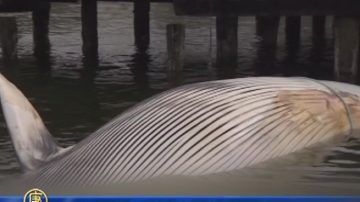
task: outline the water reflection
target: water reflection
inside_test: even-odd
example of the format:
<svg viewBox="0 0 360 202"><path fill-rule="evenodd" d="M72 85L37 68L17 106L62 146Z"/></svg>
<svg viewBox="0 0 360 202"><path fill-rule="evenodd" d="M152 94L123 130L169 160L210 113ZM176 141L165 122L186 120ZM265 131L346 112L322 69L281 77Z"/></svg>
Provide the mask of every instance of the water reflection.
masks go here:
<svg viewBox="0 0 360 202"><path fill-rule="evenodd" d="M286 34L285 43L285 47L286 55L282 62L282 67L281 71L283 71L285 76L291 76L295 75L302 76L308 76L301 72L305 69L301 66L301 60L299 65L299 57L301 50L301 18L296 16L294 17L286 17L285 34Z"/></svg>
<svg viewBox="0 0 360 202"><path fill-rule="evenodd" d="M320 38L318 38L317 43L313 41L313 45L310 49L310 53L308 59L312 65L310 65L312 66L307 68L309 73L309 74L313 75L314 78L317 78L327 80L333 80L334 78L333 68L325 64L324 61L328 61L333 62L333 58L329 56L327 50L333 46L329 46L326 42L325 36L324 36Z"/></svg>
<svg viewBox="0 0 360 202"><path fill-rule="evenodd" d="M295 64L298 57L300 51L301 35L301 17L296 16L294 17L286 17L286 49L287 55L284 62L289 65L294 64Z"/></svg>
<svg viewBox="0 0 360 202"><path fill-rule="evenodd" d="M233 78L235 74L235 70L237 66L238 62L238 55L237 57L238 49L238 38L236 37L238 34L238 27L234 25L238 25L238 16L229 16L225 14L221 13L216 16L216 36L217 40L216 61L216 66L218 70L218 76L220 79Z"/></svg>
<svg viewBox="0 0 360 202"><path fill-rule="evenodd" d="M81 72L84 77L88 77L92 80L94 79L95 75L95 71L99 69L99 57L97 53L93 53L89 54L84 54L84 55L82 59L83 64L83 68Z"/></svg>
<svg viewBox="0 0 360 202"><path fill-rule="evenodd" d="M173 71L169 71L168 73L167 71L167 79L169 84L169 88L177 87L178 86L182 85L184 82L184 73L182 72ZM223 71L222 73L224 73Z"/></svg>
<svg viewBox="0 0 360 202"><path fill-rule="evenodd" d="M134 44L133 3L120 2L99 2L99 51L95 54L82 54L80 9L79 4L53 4L52 9L49 36L45 34L47 30L34 35L34 45L32 35L31 14L20 15L17 19L19 25L18 60L11 66L0 63L0 71L18 86L36 107L47 125L61 145L70 145L75 144L112 118L131 106L152 95L178 85L214 79L261 75L309 76L314 78L333 79L333 45L331 41L330 26L326 25L326 32L319 31L316 37L312 34L312 24L307 17L302 18L302 40L300 45L295 45L285 37L284 32L280 31L278 39L273 35L268 36L274 40L263 40L264 34L259 29L256 36L254 18L239 18L239 46L238 63L230 68L218 67L216 76L212 75L208 68L210 40L209 23L214 28L216 23L206 18L183 17L179 20L174 14L170 4L152 4L150 13L151 37L143 43ZM337 146L341 149L327 156L318 164L307 163L309 170L308 176L317 176L311 178L299 177L311 184L322 183L331 176L337 176L327 181L335 182L349 178L354 182L360 182L359 169L359 141L350 141ZM179 22L186 24L185 58L184 71L181 73L175 72L169 75L166 71L167 64L165 28L167 24ZM19 167L5 126L4 119L0 117L0 176L19 172ZM276 177L275 169L260 169L251 179L263 179L270 171ZM296 170L307 171L293 161L289 176ZM296 163L304 160L304 156L295 156ZM276 42L279 46L269 45L269 41ZM280 22L280 30L284 30ZM277 179L273 177L266 180ZM277 165L276 169L282 166Z"/></svg>
<svg viewBox="0 0 360 202"><path fill-rule="evenodd" d="M357 186L359 181L360 173L360 160L359 156L360 146L359 148L360 142L358 138L350 138L328 149L328 153L323 159L321 163L315 164L310 170L313 172L308 172L303 177L312 181L329 182L335 182L339 184L339 186L347 186L353 184L352 186Z"/></svg>
<svg viewBox="0 0 360 202"><path fill-rule="evenodd" d="M132 55L132 61L131 59L132 64L129 65L134 76L134 82L138 90L139 90L144 93L148 92L149 88L149 79L147 74L149 67L149 63L151 62L151 58L149 54L147 49L143 49L148 45L146 41L143 47L142 45L140 49L139 47L136 52Z"/></svg>
<svg viewBox="0 0 360 202"><path fill-rule="evenodd" d="M278 34L278 30L280 18L278 17L262 17L260 16L256 18L257 23L256 26L256 35L258 40L257 45L257 57L255 60L255 67L257 75L270 75L278 71L277 68L277 59L276 55L277 55Z"/></svg>
<svg viewBox="0 0 360 202"><path fill-rule="evenodd" d="M312 30L312 39L314 47L323 46L326 44L326 26L325 28L326 22L326 17L324 16L315 16L313 17Z"/></svg>

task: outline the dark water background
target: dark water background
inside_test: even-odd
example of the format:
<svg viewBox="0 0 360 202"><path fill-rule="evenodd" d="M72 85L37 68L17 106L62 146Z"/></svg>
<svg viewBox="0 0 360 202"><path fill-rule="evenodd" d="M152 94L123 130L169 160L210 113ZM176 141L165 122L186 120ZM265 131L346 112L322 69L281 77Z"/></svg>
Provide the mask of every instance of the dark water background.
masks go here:
<svg viewBox="0 0 360 202"><path fill-rule="evenodd" d="M36 107L51 132L62 146L74 145L113 117L134 104L152 95L170 88L174 85L168 80L165 70L167 60L166 51L166 24L179 22L186 24L186 50L183 83L187 83L231 77L241 77L255 75L294 76L306 76L322 79L332 79L333 53L331 18L327 18L325 43L317 47L312 46L311 30L311 17L302 17L301 45L299 50L289 49L285 42L284 31L284 18L281 22L276 61L269 61L266 51L262 51L259 44L260 40L255 34L255 17L239 17L239 42L238 67L228 74L215 68L216 45L214 23L216 18L206 17L175 17L171 4L155 3L151 4L151 42L146 54L137 53L134 43L133 32L133 7L131 3L98 2L99 44L99 64L92 63L84 65L82 56L81 43L80 4L54 3L52 7L50 27L51 54L36 58L33 54L32 25L30 12L16 14L19 33L18 52L18 61L12 64L0 63L0 71L20 88ZM287 170L291 173L304 173L297 179L312 184L335 183L334 187L360 186L360 142L353 138L331 146L324 146L317 150L312 150L305 154L295 156L287 163L275 164L277 169L259 169L253 173L247 173L253 178L268 178L274 180L273 174L280 170ZM21 173L6 129L3 117L0 117L0 177ZM326 153L320 160L315 156Z"/></svg>

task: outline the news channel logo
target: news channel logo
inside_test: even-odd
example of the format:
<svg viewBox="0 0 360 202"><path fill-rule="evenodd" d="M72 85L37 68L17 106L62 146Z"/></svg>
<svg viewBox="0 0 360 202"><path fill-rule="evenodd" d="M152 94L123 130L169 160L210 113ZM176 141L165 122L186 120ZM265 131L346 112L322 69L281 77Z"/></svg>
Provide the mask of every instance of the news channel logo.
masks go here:
<svg viewBox="0 0 360 202"><path fill-rule="evenodd" d="M24 196L23 202L48 202L48 198L44 191L34 188L36 189L32 189L27 192Z"/></svg>

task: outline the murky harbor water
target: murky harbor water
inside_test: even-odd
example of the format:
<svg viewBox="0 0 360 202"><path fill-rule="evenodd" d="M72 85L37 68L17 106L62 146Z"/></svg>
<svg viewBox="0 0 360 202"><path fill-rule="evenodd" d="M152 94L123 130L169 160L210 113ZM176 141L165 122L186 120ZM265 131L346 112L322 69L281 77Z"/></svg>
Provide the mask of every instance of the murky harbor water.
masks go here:
<svg viewBox="0 0 360 202"><path fill-rule="evenodd" d="M146 54L138 54L134 45L132 3L99 2L99 64L92 64L83 65L80 32L80 4L55 3L52 7L50 30L51 53L40 58L33 57L32 26L30 13L16 14L19 27L18 61L12 64L0 64L0 71L19 87L37 108L51 132L63 147L75 144L112 118L134 104L152 95L170 88L173 84L168 80L165 70L167 60L165 28L168 23L180 22L186 24L186 51L183 83L190 83L221 78L263 75L286 76L307 76L320 79L332 79L333 53L331 23L327 23L326 44L320 47L313 47L311 39L311 18L303 17L301 48L297 51L291 50L285 45L283 21L280 30L277 61L263 62L264 56L259 49L259 40L255 34L255 17L239 17L239 43L238 66L233 74L225 74L214 67L216 45L214 24L215 18L183 17L174 16L171 4L153 3L151 10L151 40L149 49ZM335 189L348 187L352 189L360 184L360 141L354 138L329 145L322 145L318 148L307 151L246 172L248 179L273 181L283 174L292 180L312 184L330 184ZM20 173L20 169L2 116L0 122L0 178L6 176ZM146 71L136 71L140 68ZM93 65L97 68L88 67Z"/></svg>

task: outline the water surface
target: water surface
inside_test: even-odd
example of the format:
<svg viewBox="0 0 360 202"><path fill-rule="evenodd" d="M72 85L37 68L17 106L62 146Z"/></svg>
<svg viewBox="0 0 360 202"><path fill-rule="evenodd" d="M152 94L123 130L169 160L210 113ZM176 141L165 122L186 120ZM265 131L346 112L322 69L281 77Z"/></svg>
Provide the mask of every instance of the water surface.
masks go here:
<svg viewBox="0 0 360 202"><path fill-rule="evenodd" d="M99 2L99 57L98 62L83 63L81 44L80 4L53 3L50 26L50 37L51 53L34 56L33 49L31 13L16 13L17 18L19 39L18 44L18 60L10 64L0 63L0 71L19 87L35 106L51 132L63 147L75 144L112 118L131 106L152 95L180 84L225 78L263 75L284 76L305 76L321 79L332 79L333 55L332 35L330 18L328 18L325 43L317 47L313 46L311 35L311 17L303 17L300 49L293 49L284 42L284 18L281 22L276 60L269 59L269 53L261 49L261 41L255 34L255 17L239 17L239 42L238 65L230 73L215 67L215 55L216 45L214 24L215 19L211 17L176 17L170 4L156 3L151 4L151 37L150 46L147 52L139 53L134 45L133 30L133 9L131 3ZM331 185L328 191L340 189L344 190L360 186L360 141L354 138L329 145L323 145L278 161L246 171L242 175L251 180L264 180L271 183L283 177L293 182L306 183L310 185ZM184 23L186 27L186 46L185 63L183 79L177 85L168 79L165 69L167 60L165 26L170 23ZM20 173L20 169L2 116L0 122L0 178ZM279 190L286 187L277 184ZM305 188L302 192L307 193Z"/></svg>

